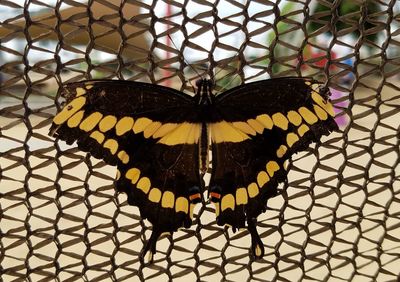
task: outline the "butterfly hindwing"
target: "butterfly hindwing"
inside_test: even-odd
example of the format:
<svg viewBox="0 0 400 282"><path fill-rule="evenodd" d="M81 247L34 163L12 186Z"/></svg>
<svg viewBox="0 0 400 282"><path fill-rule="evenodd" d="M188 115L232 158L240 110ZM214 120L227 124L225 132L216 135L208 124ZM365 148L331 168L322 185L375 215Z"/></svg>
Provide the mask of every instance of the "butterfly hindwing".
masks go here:
<svg viewBox="0 0 400 282"><path fill-rule="evenodd" d="M146 247L154 252L156 239L163 232L172 232L181 227L191 226L191 217L194 205L201 200L202 185L198 171L198 148L201 126L190 118L194 110L194 103L191 97L173 89L145 83L101 80L67 84L61 94L67 98L67 105L55 116L50 132L70 144L76 140L79 148L112 165L117 165L118 170L116 184L117 189L126 193L130 204L138 206L143 218L147 218L153 225L153 238Z"/></svg>
<svg viewBox="0 0 400 282"><path fill-rule="evenodd" d="M195 204L201 200L201 193L203 189L198 172L198 160L196 163L196 156L198 156L198 146L195 144L183 144L172 146L150 142L146 142L141 145L139 150L133 155L131 163L118 167L120 176L116 182L116 186L118 190L127 194L129 204L134 205L139 207L142 218L147 219L153 224L153 230L157 235L154 240L163 232L173 232L182 227L189 227L191 224ZM154 254L155 241L148 244Z"/></svg>
<svg viewBox="0 0 400 282"><path fill-rule="evenodd" d="M227 224L235 228L241 228L247 226L252 234L253 244L253 251L256 256L262 256L263 249L253 223L257 216L265 210L267 200L277 194L277 185L285 179L287 174L283 162L293 154L308 147L310 143L318 141L323 136L338 128L335 122L332 105L327 101L327 93L322 90L316 81L298 78L279 78L247 84L232 89L216 97L215 101L216 109L220 116L220 120L210 124L213 167L209 190L210 196L216 207L217 221L220 225ZM226 128L224 132L218 132L217 128L222 127Z"/></svg>

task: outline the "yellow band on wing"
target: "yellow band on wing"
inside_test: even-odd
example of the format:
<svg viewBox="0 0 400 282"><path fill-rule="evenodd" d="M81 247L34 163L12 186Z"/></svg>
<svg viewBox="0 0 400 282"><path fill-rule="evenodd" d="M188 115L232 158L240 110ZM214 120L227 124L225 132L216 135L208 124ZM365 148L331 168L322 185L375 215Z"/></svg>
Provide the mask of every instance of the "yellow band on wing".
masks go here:
<svg viewBox="0 0 400 282"><path fill-rule="evenodd" d="M163 136L158 142L159 143L168 145L173 146L171 145L188 144L197 144L199 141L201 129L201 123L189 123L185 122L180 124L179 124L170 131ZM157 134L157 131L153 132Z"/></svg>
<svg viewBox="0 0 400 282"><path fill-rule="evenodd" d="M225 121L222 121L218 122L209 124L211 134L211 138L212 142L216 143L229 142L241 142L245 140L250 138L248 135L233 125L233 123Z"/></svg>

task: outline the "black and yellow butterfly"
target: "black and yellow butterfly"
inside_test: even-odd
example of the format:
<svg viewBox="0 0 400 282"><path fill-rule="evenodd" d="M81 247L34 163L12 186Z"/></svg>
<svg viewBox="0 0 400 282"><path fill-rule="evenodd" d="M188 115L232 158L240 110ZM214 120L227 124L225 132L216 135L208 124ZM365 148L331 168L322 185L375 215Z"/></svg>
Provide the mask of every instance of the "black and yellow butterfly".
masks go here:
<svg viewBox="0 0 400 282"><path fill-rule="evenodd" d="M189 227L192 222L194 205L201 201L206 188L202 178L208 167L209 148L211 147L212 157L211 179L208 188L208 196L214 204L218 225L228 224L234 229L247 227L252 237L252 251L257 259L263 256L264 248L256 229L256 220L259 214L265 211L267 200L277 194L277 185L287 177L284 163L292 154L305 149L311 143L337 129L332 105L328 100L329 90L311 79L289 77L265 80L242 85L217 95L212 94L212 83L207 79L198 80L197 93L193 97L173 89L157 85L130 81L96 80L68 84L61 90L68 103L54 118L50 133L71 144L76 140L79 148L117 168L116 188L127 194L129 204L138 206L142 217L153 223L153 233L143 252L156 252L156 241L162 232L173 232L182 227Z"/></svg>

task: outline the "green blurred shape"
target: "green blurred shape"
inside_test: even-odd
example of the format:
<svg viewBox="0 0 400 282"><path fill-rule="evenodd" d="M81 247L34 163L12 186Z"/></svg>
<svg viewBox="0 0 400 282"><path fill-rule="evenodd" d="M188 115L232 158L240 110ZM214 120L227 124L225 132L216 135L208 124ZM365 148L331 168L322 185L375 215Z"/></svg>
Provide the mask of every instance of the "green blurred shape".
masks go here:
<svg viewBox="0 0 400 282"><path fill-rule="evenodd" d="M357 3L359 1L349 0L344 0L340 1L328 0L326 4L322 5L321 3L316 4L314 10L310 13L315 17L319 13L330 12L326 15L318 18L324 23L320 23L313 21L308 27L309 32L313 32L326 25L330 24L332 20L332 15L337 12L338 20L334 23L336 31L342 31L346 29L351 30L350 34L355 37L359 37L361 33L358 27L361 19L361 25L366 33L366 38L371 41L377 43L378 32L370 32L370 29L376 26L371 22L373 22L381 10L376 1L367 0ZM343 17L344 21L339 18ZM352 27L356 27L352 31Z"/></svg>

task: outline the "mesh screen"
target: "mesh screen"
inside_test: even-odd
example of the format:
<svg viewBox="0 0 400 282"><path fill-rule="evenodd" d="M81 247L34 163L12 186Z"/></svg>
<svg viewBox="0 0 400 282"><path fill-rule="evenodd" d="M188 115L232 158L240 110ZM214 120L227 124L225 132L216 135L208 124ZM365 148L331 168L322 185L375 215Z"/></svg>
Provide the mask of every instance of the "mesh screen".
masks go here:
<svg viewBox="0 0 400 282"><path fill-rule="evenodd" d="M230 281L395 281L400 279L400 169L399 165L400 95L400 11L397 1L327 1L323 0L281 1L260 1L203 0L181 1L90 0L86 2L70 0L48 1L33 0L17 1L0 0L0 235L0 272L2 281L50 281L74 281L175 280ZM160 238L154 263L148 266L139 257L140 250L150 234L149 223L140 219L138 208L127 205L125 194L117 194L113 186L116 169L62 142L56 142L47 135L51 121L63 101L56 90L63 83L93 78L114 78L163 84L193 94L193 81L201 76L215 78L216 92L250 81L288 75L295 76L311 76L325 82L331 89L340 130L290 160L288 180L280 186L280 195L270 200L267 212L260 216L258 228L266 249L266 256L254 262L249 254L250 237L247 231L236 232L217 226L212 205L197 205L193 227Z"/></svg>

